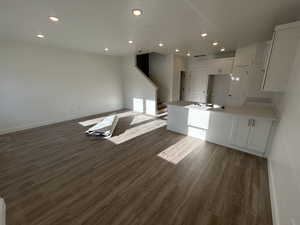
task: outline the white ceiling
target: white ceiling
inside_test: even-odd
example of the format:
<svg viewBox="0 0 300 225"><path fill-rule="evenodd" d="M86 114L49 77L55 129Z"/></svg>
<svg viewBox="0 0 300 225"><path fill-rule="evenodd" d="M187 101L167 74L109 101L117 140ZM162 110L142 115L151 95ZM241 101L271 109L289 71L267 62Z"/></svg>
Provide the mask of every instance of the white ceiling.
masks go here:
<svg viewBox="0 0 300 225"><path fill-rule="evenodd" d="M171 53L176 48L196 54L206 54L216 52L223 46L228 50L234 50L239 46L258 41L271 39L272 32L274 25L294 21L300 18L300 0L0 0L0 39L12 39L36 42L48 45L87 51L104 54L123 55L135 52L141 49L163 53ZM143 16L135 17L131 15L131 8L141 8L144 12ZM52 15L59 17L61 22L55 24L51 23L47 17ZM48 38L41 40L34 36L39 33L43 33ZM216 40L220 42L220 46L212 47L211 42ZM208 35L204 40L200 34L207 31ZM165 45L162 49L156 45L162 41ZM107 54L103 52L104 47L111 49ZM127 40L133 40L135 44L129 45Z"/></svg>

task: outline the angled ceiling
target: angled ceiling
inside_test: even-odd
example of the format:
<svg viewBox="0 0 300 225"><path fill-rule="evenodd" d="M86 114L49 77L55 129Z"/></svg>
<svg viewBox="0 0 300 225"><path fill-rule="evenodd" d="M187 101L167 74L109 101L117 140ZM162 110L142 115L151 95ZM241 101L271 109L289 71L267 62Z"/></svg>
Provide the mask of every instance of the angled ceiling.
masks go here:
<svg viewBox="0 0 300 225"><path fill-rule="evenodd" d="M46 45L55 46L103 54L120 55L125 55L136 52L141 49L145 51L155 51L161 53L172 53L177 47L183 53L189 51L193 54L207 54L219 51L222 46L229 50L234 50L239 46L245 45L253 42L271 39L273 29L275 25L294 21L300 18L300 0L251 0L246 1L240 0L22 0L0 0L0 39L10 39L34 42ZM141 8L145 14L139 17L134 17L131 13L132 8ZM56 24L50 22L48 16L58 16L61 20ZM38 33L46 34L46 39L35 38ZM210 44L214 41L218 41L221 45L214 47ZM200 36L202 32L209 33L205 39ZM164 47L158 47L159 42L164 43ZM133 44L128 44L128 40L133 40ZM109 48L108 52L104 52L105 47Z"/></svg>

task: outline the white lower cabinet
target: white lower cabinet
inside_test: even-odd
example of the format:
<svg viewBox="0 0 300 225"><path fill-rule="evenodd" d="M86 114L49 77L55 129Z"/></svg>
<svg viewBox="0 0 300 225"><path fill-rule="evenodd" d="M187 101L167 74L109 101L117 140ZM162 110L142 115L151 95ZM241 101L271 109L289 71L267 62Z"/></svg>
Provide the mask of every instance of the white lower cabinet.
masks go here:
<svg viewBox="0 0 300 225"><path fill-rule="evenodd" d="M215 143L222 145L229 145L230 143L230 134L232 129L233 119L233 115L225 113L222 113L214 112L210 114L209 127L207 134L206 140Z"/></svg>
<svg viewBox="0 0 300 225"><path fill-rule="evenodd" d="M267 145L268 139L270 135L271 125L272 127L272 122L268 120L258 119L253 119L252 124L252 126L250 130L247 147L250 149L257 151L261 153L264 153Z"/></svg>
<svg viewBox="0 0 300 225"><path fill-rule="evenodd" d="M264 156L269 138L273 121L272 119L268 119L244 116L235 114L220 112L214 112L191 108L187 107L168 105L168 118L167 129L176 132L204 140L231 148L243 151L257 155Z"/></svg>
<svg viewBox="0 0 300 225"><path fill-rule="evenodd" d="M231 139L231 145L247 150L252 151L259 154L264 154L268 141L272 124L271 120L256 118L247 117L239 116L235 116L233 123Z"/></svg>
<svg viewBox="0 0 300 225"><path fill-rule="evenodd" d="M250 128L250 119L246 117L242 117L236 116L233 121L233 124L231 136L231 140L230 144L231 144L238 147L245 148L246 148L248 144L248 140Z"/></svg>

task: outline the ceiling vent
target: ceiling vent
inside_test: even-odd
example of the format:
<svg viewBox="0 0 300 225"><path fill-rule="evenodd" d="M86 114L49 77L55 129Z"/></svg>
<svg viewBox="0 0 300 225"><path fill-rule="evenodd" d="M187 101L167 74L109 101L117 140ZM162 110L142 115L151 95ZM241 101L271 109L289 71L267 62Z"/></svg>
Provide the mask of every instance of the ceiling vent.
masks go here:
<svg viewBox="0 0 300 225"><path fill-rule="evenodd" d="M207 55L203 54L199 54L201 55L196 55L193 57L197 58L204 57Z"/></svg>

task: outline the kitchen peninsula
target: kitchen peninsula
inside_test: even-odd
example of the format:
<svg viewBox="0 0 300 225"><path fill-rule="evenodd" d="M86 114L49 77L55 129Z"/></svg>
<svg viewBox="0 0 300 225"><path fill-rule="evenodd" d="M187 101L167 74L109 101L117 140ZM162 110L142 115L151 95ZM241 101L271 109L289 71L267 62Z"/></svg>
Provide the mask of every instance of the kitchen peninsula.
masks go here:
<svg viewBox="0 0 300 225"><path fill-rule="evenodd" d="M197 138L199 138L214 143L264 157L272 134L272 128L278 119L272 107L268 106L249 105L239 106L227 106L223 108L214 106L209 106L205 104L199 104L195 102L176 101L168 103L168 118L167 129L176 132Z"/></svg>

